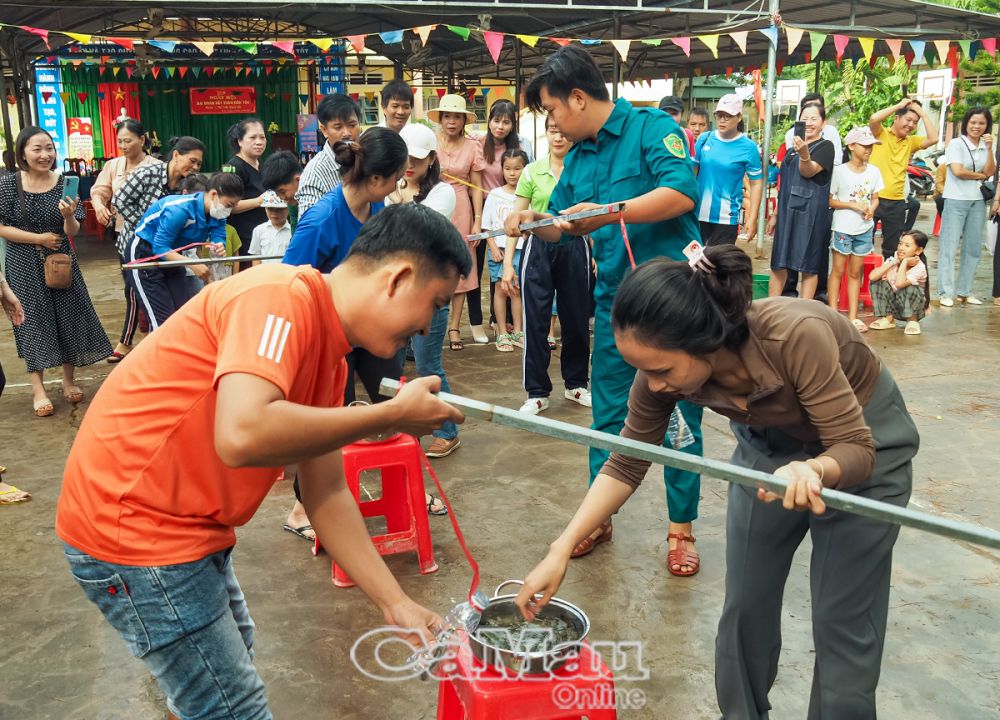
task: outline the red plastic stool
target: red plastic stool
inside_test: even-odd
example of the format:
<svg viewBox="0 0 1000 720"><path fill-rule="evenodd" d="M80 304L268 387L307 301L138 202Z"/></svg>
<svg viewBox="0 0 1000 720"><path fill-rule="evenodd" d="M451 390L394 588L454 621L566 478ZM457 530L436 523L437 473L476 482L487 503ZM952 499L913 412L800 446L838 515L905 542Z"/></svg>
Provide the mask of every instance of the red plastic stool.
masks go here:
<svg viewBox="0 0 1000 720"><path fill-rule="evenodd" d="M473 656L467 643L462 643L449 669L441 665L436 673L447 676L439 684L437 720L567 720L583 718L590 720L616 720L614 679L612 674L599 655L584 642L578 658L571 660L550 675L531 676L527 678L506 677L497 670L486 666Z"/></svg>
<svg viewBox="0 0 1000 720"><path fill-rule="evenodd" d="M416 438L408 435L400 434L379 442L361 441L342 448L345 479L359 506L364 517L385 517L387 533L371 537L381 556L415 550L418 556L421 574L433 573L439 568L434 559L432 541L424 497L423 470L423 452ZM364 470L379 470L381 474L382 495L378 499L367 501L360 500L360 476ZM332 564L332 581L338 587L350 587L355 584L334 560ZM317 554L321 546L317 536L313 553Z"/></svg>
<svg viewBox="0 0 1000 720"><path fill-rule="evenodd" d="M942 217L940 213L936 213L935 220L932 231L932 235L937 236L940 234L941 225L942 221Z"/></svg>
<svg viewBox="0 0 1000 720"><path fill-rule="evenodd" d="M871 297L869 283L869 275L872 270L882 264L884 258L879 254L874 252L864 256L864 266L862 272L862 282L859 294L859 308L868 307L872 307L873 303ZM847 287L848 279L846 268L842 278L839 299L839 309L842 311L848 311L848 291Z"/></svg>

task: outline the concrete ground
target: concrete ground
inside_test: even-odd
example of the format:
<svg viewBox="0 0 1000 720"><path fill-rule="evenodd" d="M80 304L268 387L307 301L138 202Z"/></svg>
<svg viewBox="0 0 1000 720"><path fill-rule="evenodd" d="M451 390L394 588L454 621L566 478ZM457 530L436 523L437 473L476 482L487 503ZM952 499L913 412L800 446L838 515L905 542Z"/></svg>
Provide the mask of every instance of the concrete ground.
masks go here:
<svg viewBox="0 0 1000 720"><path fill-rule="evenodd" d="M135 660L71 579L52 526L63 464L87 404L71 410L53 384L54 418L34 419L26 379L8 328L0 330L0 356L9 379L0 417L0 461L9 468L5 479L34 493L30 503L0 509L0 718L106 719L163 717L163 699L141 662ZM617 520L614 541L571 565L560 595L590 614L593 640L641 641L650 679L618 685L644 692L644 707L619 711L624 718L715 718L713 646L724 590L725 483L704 477L700 517L695 526L703 566L694 579L673 578L666 570L666 517L663 487L652 475ZM367 679L351 665L350 648L358 637L382 619L358 589L340 590L331 585L329 557L313 557L307 544L280 529L292 501L291 483L278 483L250 524L240 530L235 565L257 626L257 662L277 718L434 718L437 685L416 680L391 684ZM888 634L879 695L880 718L905 720L1000 718L1000 555L966 544L904 529L896 547ZM923 447L916 460L912 507L994 528L1000 527L1000 495L993 480L1000 460L1000 394L995 385L1000 307L937 309L923 322L923 336L870 332L867 337L895 375L923 437ZM484 587L527 574L572 514L586 489L586 451L581 447L471 420L462 429L462 448L451 457L434 462L482 569ZM782 662L772 694L773 718L805 717L813 668L809 594L809 539L797 554L785 594ZM431 518L439 572L421 577L412 556L390 557L389 564L411 597L443 613L466 593L471 574L446 518ZM445 352L445 363L455 392L514 408L521 404L520 356L470 344L463 353ZM92 297L111 337L117 336L122 314L120 280L110 248L83 240L80 252ZM708 412L705 419L706 455L726 460L734 444L724 419ZM589 423L589 411L557 397L547 415L582 425ZM102 364L80 370L83 390L94 394L110 367ZM975 293L989 298L989 256L983 257ZM550 369L559 388L557 362Z"/></svg>

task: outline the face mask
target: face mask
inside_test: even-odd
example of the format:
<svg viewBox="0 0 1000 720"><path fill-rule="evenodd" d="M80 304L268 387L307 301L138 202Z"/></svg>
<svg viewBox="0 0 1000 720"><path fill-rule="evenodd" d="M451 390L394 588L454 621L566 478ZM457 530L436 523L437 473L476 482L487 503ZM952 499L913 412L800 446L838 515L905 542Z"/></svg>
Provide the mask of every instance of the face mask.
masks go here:
<svg viewBox="0 0 1000 720"><path fill-rule="evenodd" d="M211 216L216 219L225 219L229 217L231 213L231 208L217 204L213 204L209 211Z"/></svg>

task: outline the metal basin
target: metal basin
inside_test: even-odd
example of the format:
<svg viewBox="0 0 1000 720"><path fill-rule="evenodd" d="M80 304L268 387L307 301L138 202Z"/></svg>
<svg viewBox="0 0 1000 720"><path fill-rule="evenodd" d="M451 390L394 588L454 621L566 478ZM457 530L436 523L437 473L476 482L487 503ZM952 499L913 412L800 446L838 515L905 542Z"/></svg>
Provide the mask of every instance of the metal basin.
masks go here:
<svg viewBox="0 0 1000 720"><path fill-rule="evenodd" d="M502 589L509 584L524 584L519 581L508 580L497 587L489 605L483 613L479 628L468 636L472 653L486 665L499 668L504 667L516 673L531 674L547 673L560 667L569 660L577 656L581 644L590 631L590 621L586 614L578 607L554 596L537 616L542 619L562 620L568 625L575 637L569 641L536 651L527 651L506 648L487 636L490 630L518 624L524 620L514 604L515 595L499 595ZM519 637L511 636L516 648Z"/></svg>

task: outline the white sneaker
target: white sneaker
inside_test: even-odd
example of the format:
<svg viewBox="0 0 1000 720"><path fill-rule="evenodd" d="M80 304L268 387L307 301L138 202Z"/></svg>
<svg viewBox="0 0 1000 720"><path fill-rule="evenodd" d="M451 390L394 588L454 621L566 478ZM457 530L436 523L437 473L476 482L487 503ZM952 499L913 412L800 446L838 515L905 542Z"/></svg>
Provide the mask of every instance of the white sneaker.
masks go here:
<svg viewBox="0 0 1000 720"><path fill-rule="evenodd" d="M972 295L968 295L963 300L965 304L972 305L982 305L983 301Z"/></svg>
<svg viewBox="0 0 1000 720"><path fill-rule="evenodd" d="M548 397L540 397L538 398L528 398L521 407L519 411L532 415L536 415L543 411L548 409L550 405Z"/></svg>
<svg viewBox="0 0 1000 720"><path fill-rule="evenodd" d="M591 393L586 387L579 387L581 388L566 389L564 395L568 399L581 405L587 407L592 407L592 398Z"/></svg>
<svg viewBox="0 0 1000 720"><path fill-rule="evenodd" d="M954 303L953 299L949 297L941 297L939 301L940 306L945 307L953 307Z"/></svg>

